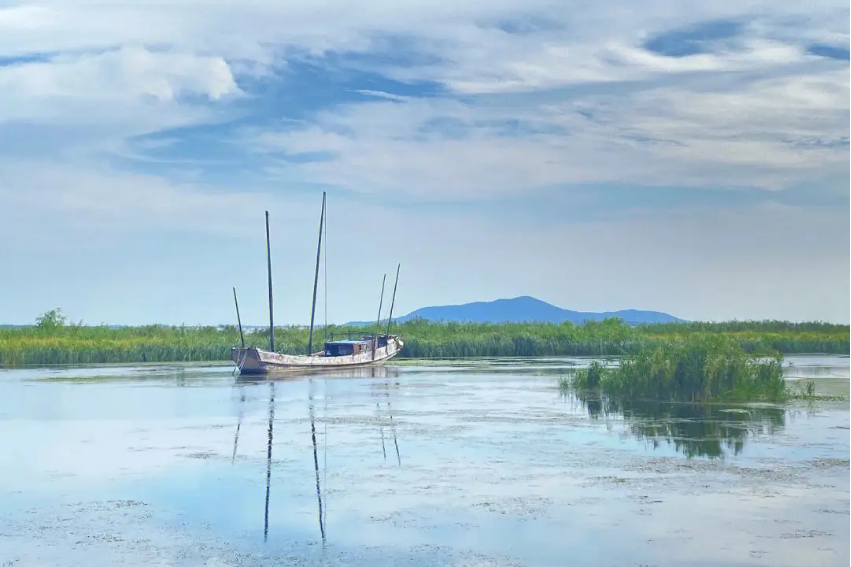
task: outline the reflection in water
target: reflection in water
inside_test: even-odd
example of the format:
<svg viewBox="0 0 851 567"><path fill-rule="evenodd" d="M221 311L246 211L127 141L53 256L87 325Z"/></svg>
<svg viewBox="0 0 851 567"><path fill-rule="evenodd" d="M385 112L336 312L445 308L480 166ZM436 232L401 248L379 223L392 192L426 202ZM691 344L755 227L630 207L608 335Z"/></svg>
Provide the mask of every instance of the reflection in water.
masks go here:
<svg viewBox="0 0 851 567"><path fill-rule="evenodd" d="M727 451L736 455L742 452L747 436L762 433L774 433L785 425L785 411L782 407L762 406L728 406L716 404L665 403L641 401L621 401L608 398L588 398L577 394L578 399L585 405L591 418L596 419L622 416L625 424L633 435L651 442L656 449L664 439L688 458L700 457L709 458L723 457Z"/></svg>
<svg viewBox="0 0 851 567"><path fill-rule="evenodd" d="M269 516L270 491L271 481L271 465L273 434L274 410L275 384L270 382L269 420L268 425L267 465L266 484L265 512L264 514L264 543L268 538Z"/></svg>
<svg viewBox="0 0 851 567"><path fill-rule="evenodd" d="M389 381L386 381L381 385L379 394L372 394L375 396L379 396L387 399L386 403L389 421L396 453L398 466L401 466L401 460L396 431L396 426L393 420L392 409L389 399L390 395L390 387L391 385ZM376 415L379 428L382 448L382 455L386 463L386 451L384 434L383 429L383 420L381 415L380 402L376 402ZM398 387L398 381L392 385Z"/></svg>
<svg viewBox="0 0 851 567"><path fill-rule="evenodd" d="M784 370L784 374L787 379L818 378L832 378L849 379L849 368L847 367L800 363L796 364L790 361L788 365Z"/></svg>
<svg viewBox="0 0 851 567"><path fill-rule="evenodd" d="M381 420L380 411L380 407L379 403L376 403L376 410L377 418L379 426L381 440L382 452L385 463L386 461L386 453L384 437L383 430L383 425Z"/></svg>
<svg viewBox="0 0 851 567"><path fill-rule="evenodd" d="M324 451L322 476L319 469L314 394L314 379L308 378L310 387L308 398L308 404L311 438L313 453L314 475L317 499L319 528L323 546L327 543L326 523L327 507L327 499L323 500L322 486L327 478L327 422L324 426ZM268 541L272 464L272 452L275 414L275 381L267 378L270 389L268 415L268 426L266 480L266 492L264 516L264 542ZM393 417L391 402L387 399L386 404L389 424L397 459L397 464L401 467L401 458L396 423ZM243 405L246 399L245 393L241 390L240 399L240 406L234 440L232 459L232 465L236 457L241 426L244 416ZM381 412L381 403L376 403L376 409L381 436L383 456L386 462L386 450ZM390 382L386 381L383 385L382 397L389 398ZM380 370L388 370L381 367L368 368L370 374L384 373ZM240 382L256 382L257 380L245 379ZM327 416L327 396L325 396L325 412ZM398 383L392 384L398 387Z"/></svg>
<svg viewBox="0 0 851 567"><path fill-rule="evenodd" d="M232 466L235 461L235 457L237 452L238 442L241 425L243 419L244 413L243 408L245 400L245 394L244 389L240 386L240 406L238 414L238 418L236 430L234 438L234 444L232 458Z"/></svg>
<svg viewBox="0 0 851 567"><path fill-rule="evenodd" d="M324 521L320 482L320 476L318 464L318 457L316 437L313 396L312 390L313 384L311 380L311 392L309 395L309 410L311 429L311 435L313 447L313 453L315 469L315 474L317 498L318 503L319 523L320 530L323 546L326 542L325 527Z"/></svg>
<svg viewBox="0 0 851 567"><path fill-rule="evenodd" d="M389 416L391 424L391 427L393 435L393 439L397 456L397 461L399 466L401 466L401 462L399 449L397 440L395 423L393 421L392 413L389 400L387 403Z"/></svg>
<svg viewBox="0 0 851 567"><path fill-rule="evenodd" d="M178 387L187 387L186 380L186 375L184 367L178 367L175 371L175 382Z"/></svg>
<svg viewBox="0 0 851 567"><path fill-rule="evenodd" d="M275 383L270 381L270 388L266 474L266 490L264 520L264 542L268 541L269 525L269 515L271 484L273 433L275 406ZM318 459L318 448L316 439L315 416L312 388L314 383L311 380L311 391L309 395L309 412L315 477L319 516L319 524L323 547L326 543L325 516L328 511L323 511L323 506ZM234 454L232 461L235 457L240 426L242 418L242 409L240 411L234 443ZM324 457L323 471L327 476L327 444ZM327 442L327 423L324 434ZM245 398L244 393L240 400L244 402ZM327 398L326 400L326 414L327 412Z"/></svg>
<svg viewBox="0 0 851 567"><path fill-rule="evenodd" d="M308 369L289 370L270 373L263 375L237 375L236 381L246 383L272 381L292 381L304 378L310 379L315 378L329 379L338 378L386 378L398 376L399 371L398 367L378 365L379 366L361 366L346 368Z"/></svg>

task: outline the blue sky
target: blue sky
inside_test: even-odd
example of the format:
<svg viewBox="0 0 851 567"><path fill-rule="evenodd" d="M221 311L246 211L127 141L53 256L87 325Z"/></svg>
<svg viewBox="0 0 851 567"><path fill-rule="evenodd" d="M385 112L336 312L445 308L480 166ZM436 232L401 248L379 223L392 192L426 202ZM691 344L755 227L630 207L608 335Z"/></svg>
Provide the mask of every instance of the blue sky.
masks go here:
<svg viewBox="0 0 851 567"><path fill-rule="evenodd" d="M319 1L294 3L222 0L216 3L0 2L0 298L0 322L26 323L53 306L87 323L225 323L234 320L230 291L236 285L246 323L266 321L263 210L271 212L277 322L307 323L321 191L328 192L328 319L333 322L374 318L382 274L403 263L396 313L431 305L531 295L574 310L657 309L688 319L849 320L849 9L847 4L819 1L797 6L769 2L721 1L700 6L658 0L608 3L498 0L489 3Z"/></svg>

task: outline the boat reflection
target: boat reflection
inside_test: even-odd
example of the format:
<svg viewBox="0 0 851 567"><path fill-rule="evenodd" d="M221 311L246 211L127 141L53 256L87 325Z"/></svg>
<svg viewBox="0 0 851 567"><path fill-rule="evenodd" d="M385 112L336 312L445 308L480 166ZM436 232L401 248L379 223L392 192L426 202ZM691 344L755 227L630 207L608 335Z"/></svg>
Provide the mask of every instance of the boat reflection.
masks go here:
<svg viewBox="0 0 851 567"><path fill-rule="evenodd" d="M268 414L266 467L266 488L264 514L264 542L268 541L269 529L269 518L271 498L272 459L275 415L275 382L270 382ZM314 473L316 486L320 535L324 546L326 542L325 517L327 511L323 509L322 491L318 459L318 448L316 436L316 424L313 388L313 384L311 381L311 388L308 398L309 402L308 406L309 412L310 430L313 452ZM232 459L233 464L237 451L240 428L243 415L242 406L245 400L245 396L243 392L240 398L240 409L237 426L234 438L234 447ZM327 425L323 436L327 438ZM327 464L327 459L324 455L323 461ZM323 469L327 468L323 464Z"/></svg>
<svg viewBox="0 0 851 567"><path fill-rule="evenodd" d="M721 458L728 454L737 455L742 452L748 437L759 434L773 434L785 426L786 412L784 408L775 406L669 403L641 401L626 401L577 395L577 399L585 406L590 417L595 420L621 417L629 433L638 438L648 441L654 449L660 447L663 442L674 446L676 450L688 458Z"/></svg>
<svg viewBox="0 0 851 567"><path fill-rule="evenodd" d="M323 513L322 493L321 492L319 467L318 462L318 457L314 411L313 394L313 383L311 380L311 390L309 396L309 410L311 430L311 436L313 448L313 453L315 476L318 510L319 525L323 546L326 544L325 519Z"/></svg>
<svg viewBox="0 0 851 567"><path fill-rule="evenodd" d="M238 416L237 425L234 437L234 443L232 457L232 466L234 463L237 452L239 435L242 422L244 415L244 409L243 409L246 397L245 396L245 392L243 387L240 387L240 400Z"/></svg>
<svg viewBox="0 0 851 567"><path fill-rule="evenodd" d="M324 413L317 417L317 411L322 409L317 404L316 386L318 382L311 377L308 384L308 394L307 399L313 469L312 482L316 486L317 514L320 537L324 548L327 542L327 496L325 492L327 483L327 434L328 398L327 394L322 396L324 403ZM374 396L381 398L376 404L377 420L381 434L382 450L385 462L387 458L384 428L388 429L388 441L392 437L398 467L402 465L397 425L391 400L391 391L399 386L398 382L386 380L375 385ZM270 530L270 514L273 510L271 497L273 465L273 455L276 401L276 380L269 381L268 417L266 432L266 484L263 533L264 542L268 541ZM239 384L239 407L233 443L232 466L235 462L245 413L243 407L246 402L245 384ZM320 471L318 435L322 435L323 446L323 465ZM362 369L374 375L389 369L374 368ZM317 431L317 421L324 428ZM386 374L396 374L392 371Z"/></svg>
<svg viewBox="0 0 851 567"><path fill-rule="evenodd" d="M401 466L401 459L398 442L396 427L396 423L393 419L393 414L391 404L389 400L390 396L391 386L398 388L399 382L390 383L390 381L386 381L374 390L373 396L382 398L386 401L383 402L386 407L387 421L391 431L396 454L398 466ZM384 432L384 425L385 421L382 415L381 402L376 402L376 421L378 422L381 441L383 458L386 463L387 457L386 452Z"/></svg>
<svg viewBox="0 0 851 567"><path fill-rule="evenodd" d="M399 368L395 366L376 365L378 366L365 366L345 368L313 369L293 370L257 375L238 375L236 379L238 383L251 383L271 381L291 381L309 378L333 379L338 378L390 378L399 376Z"/></svg>
<svg viewBox="0 0 851 567"><path fill-rule="evenodd" d="M275 405L274 401L275 393L275 384L270 382L269 417L268 426L267 462L266 479L266 493L264 519L264 542L268 540L269 520L269 508L270 502L272 450L273 442L273 430Z"/></svg>

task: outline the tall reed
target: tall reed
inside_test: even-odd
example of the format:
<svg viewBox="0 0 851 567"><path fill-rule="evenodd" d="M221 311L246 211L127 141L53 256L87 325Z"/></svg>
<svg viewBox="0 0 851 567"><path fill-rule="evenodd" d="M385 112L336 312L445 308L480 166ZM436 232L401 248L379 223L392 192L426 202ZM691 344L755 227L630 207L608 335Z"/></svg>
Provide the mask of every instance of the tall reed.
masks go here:
<svg viewBox="0 0 851 567"><path fill-rule="evenodd" d="M393 325L393 332L400 334L405 342L402 357L421 358L518 356L605 356L638 353L655 346L671 344L691 338L725 337L749 353L781 352L786 353L814 352L849 354L849 326L814 323L798 324L774 322L690 323L629 326L615 319L578 325L567 322L559 324L515 323L491 324L430 322L415 320ZM59 314L47 312L34 327L0 329L0 366L110 362L145 362L229 360L231 347L240 344L236 326L200 327L153 325L116 328L103 326L68 325ZM308 341L308 329L302 326L276 328L276 347L280 352L305 353ZM268 346L268 329L246 332L246 344L259 346ZM372 329L329 326L328 333L354 332L369 333ZM324 329L319 329L314 340L324 341Z"/></svg>
<svg viewBox="0 0 851 567"><path fill-rule="evenodd" d="M579 390L599 389L601 393L616 399L639 400L702 402L721 400L782 400L788 396L782 368L782 358L778 353L767 357L746 352L736 341L723 335L709 336L698 335L672 342L650 346L626 356L617 368L604 368L598 364L593 364L587 369L577 372L572 383Z"/></svg>

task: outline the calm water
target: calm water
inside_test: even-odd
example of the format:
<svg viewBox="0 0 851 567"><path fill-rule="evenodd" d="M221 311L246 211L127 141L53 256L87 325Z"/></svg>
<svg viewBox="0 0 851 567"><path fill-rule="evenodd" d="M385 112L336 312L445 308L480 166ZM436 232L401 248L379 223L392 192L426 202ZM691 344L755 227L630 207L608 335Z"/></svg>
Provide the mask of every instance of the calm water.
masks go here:
<svg viewBox="0 0 851 567"><path fill-rule="evenodd" d="M402 364L348 376L315 376L274 382L240 383L226 367L194 366L98 367L0 371L0 565L171 565L190 566L321 565L538 566L585 565L849 565L849 402L807 404L690 407L685 405L609 404L558 393L557 377L569 367L588 363L579 359ZM849 393L848 357L796 357L788 371L789 379L814 378L821 393Z"/></svg>

